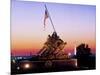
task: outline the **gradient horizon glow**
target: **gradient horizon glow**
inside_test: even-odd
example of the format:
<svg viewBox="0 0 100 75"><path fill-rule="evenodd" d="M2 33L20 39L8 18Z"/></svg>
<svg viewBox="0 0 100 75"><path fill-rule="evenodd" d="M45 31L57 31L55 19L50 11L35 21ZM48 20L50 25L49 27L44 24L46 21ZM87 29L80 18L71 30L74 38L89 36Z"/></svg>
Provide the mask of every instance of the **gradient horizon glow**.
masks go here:
<svg viewBox="0 0 100 75"><path fill-rule="evenodd" d="M70 52L73 53L74 47L82 43L87 43L92 50L92 54L93 52L95 55L96 49L96 32L95 28L96 24L96 6L90 5L83 5L69 4L51 3L38 2L28 1L24 1L12 0L11 7L11 50L12 54L17 55L29 55L31 51L34 55L35 54L42 48L44 43L45 43L47 38L50 33L50 36L53 32L52 26L49 19L46 20L46 27L44 31L43 19L44 21L44 15L45 9L44 4L46 4L49 12L53 21L55 28L57 32L61 39L67 42L67 44L64 49L66 53Z"/></svg>

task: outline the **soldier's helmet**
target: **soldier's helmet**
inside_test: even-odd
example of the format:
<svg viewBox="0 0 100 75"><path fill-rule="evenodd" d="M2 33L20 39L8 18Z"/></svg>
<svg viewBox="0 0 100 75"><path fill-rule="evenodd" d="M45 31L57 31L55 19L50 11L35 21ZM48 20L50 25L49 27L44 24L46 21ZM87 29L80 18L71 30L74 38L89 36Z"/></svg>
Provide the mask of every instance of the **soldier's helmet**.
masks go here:
<svg viewBox="0 0 100 75"><path fill-rule="evenodd" d="M56 38L55 39L59 38L59 35L58 37L56 32L53 32L52 37L52 38Z"/></svg>

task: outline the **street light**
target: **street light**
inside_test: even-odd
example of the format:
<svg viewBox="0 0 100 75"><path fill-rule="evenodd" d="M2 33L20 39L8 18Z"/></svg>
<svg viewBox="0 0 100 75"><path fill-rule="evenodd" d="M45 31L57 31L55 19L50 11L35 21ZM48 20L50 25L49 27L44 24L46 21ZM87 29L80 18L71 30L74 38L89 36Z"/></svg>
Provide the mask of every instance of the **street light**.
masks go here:
<svg viewBox="0 0 100 75"><path fill-rule="evenodd" d="M18 66L17 69L18 70L21 68Z"/></svg>
<svg viewBox="0 0 100 75"><path fill-rule="evenodd" d="M28 68L30 68L30 64L28 63L27 63L23 66L27 69Z"/></svg>
<svg viewBox="0 0 100 75"><path fill-rule="evenodd" d="M24 69L31 69L32 68L32 64L30 63L25 63L23 66Z"/></svg>
<svg viewBox="0 0 100 75"><path fill-rule="evenodd" d="M25 70L31 69L35 66L34 65L31 61L24 61L20 63L20 64L21 69L25 69L23 70L27 69Z"/></svg>

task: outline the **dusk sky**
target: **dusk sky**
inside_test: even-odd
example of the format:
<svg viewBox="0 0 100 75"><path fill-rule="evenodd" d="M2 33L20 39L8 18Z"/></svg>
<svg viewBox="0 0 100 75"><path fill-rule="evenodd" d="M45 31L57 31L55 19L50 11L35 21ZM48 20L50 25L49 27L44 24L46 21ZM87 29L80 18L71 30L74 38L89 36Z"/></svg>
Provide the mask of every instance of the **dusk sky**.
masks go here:
<svg viewBox="0 0 100 75"><path fill-rule="evenodd" d="M28 1L24 1L12 0L11 7L11 50L14 55L25 55L31 52L34 54L36 54L43 46L43 45L46 41L49 34L51 35L53 33L53 29L51 23L49 19L46 20L46 27L44 31L44 25L43 25L45 9L44 5L46 4L51 17L54 24L56 30L61 39L68 43L67 44L64 49L67 52L73 52L74 47L76 44L76 46L80 44L81 43L87 43L92 50L93 53L95 53L96 48L95 43L96 45L95 35L96 17L96 7L92 5L80 5L66 4L52 3L36 2Z"/></svg>

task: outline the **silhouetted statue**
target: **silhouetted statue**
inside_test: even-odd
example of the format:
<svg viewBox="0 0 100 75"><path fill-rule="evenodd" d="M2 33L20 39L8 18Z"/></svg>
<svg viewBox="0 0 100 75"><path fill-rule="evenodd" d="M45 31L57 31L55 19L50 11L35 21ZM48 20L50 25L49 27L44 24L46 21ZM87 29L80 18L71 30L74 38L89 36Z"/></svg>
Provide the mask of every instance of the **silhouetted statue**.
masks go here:
<svg viewBox="0 0 100 75"><path fill-rule="evenodd" d="M51 58L49 59L54 58L59 58L64 56L64 54L63 50L66 44L66 42L65 42L61 39L60 38L57 34L56 32L55 33L54 31L52 35L48 35L47 41L45 42L43 47L42 48L38 53L39 55L46 58ZM65 55L66 55L66 54L65 53Z"/></svg>

